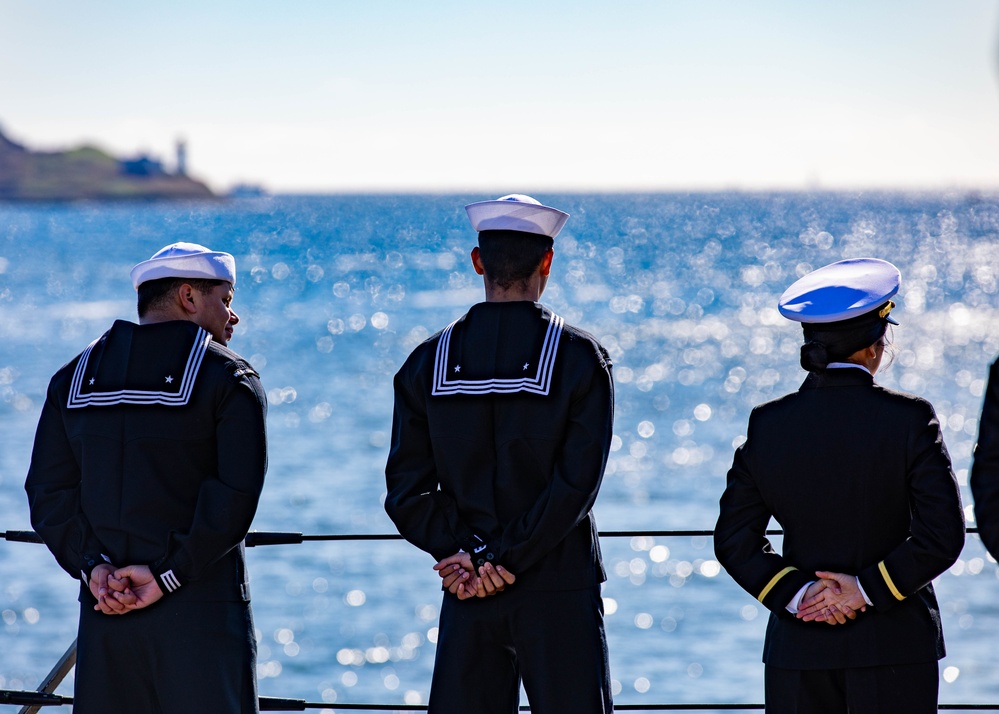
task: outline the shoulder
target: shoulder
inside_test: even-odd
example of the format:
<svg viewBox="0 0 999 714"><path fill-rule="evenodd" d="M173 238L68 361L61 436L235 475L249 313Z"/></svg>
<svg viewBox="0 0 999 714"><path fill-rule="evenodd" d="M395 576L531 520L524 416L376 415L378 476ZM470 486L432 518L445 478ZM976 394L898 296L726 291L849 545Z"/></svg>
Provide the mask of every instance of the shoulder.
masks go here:
<svg viewBox="0 0 999 714"><path fill-rule="evenodd" d="M560 347L570 349L570 354L577 355L581 358L589 357L602 368L610 368L613 364L608 352L592 334L575 326L566 323L563 328Z"/></svg>
<svg viewBox="0 0 999 714"><path fill-rule="evenodd" d="M419 393L425 389L424 385L429 385L437 354L437 347L445 328L427 338L413 349L395 375L394 382L396 389L404 388L408 391Z"/></svg>
<svg viewBox="0 0 999 714"><path fill-rule="evenodd" d="M903 412L909 412L914 414L935 416L935 411L931 403L923 397L885 387L875 384L872 393L875 398L882 401L891 408Z"/></svg>
<svg viewBox="0 0 999 714"><path fill-rule="evenodd" d="M64 388L68 392L70 384L72 380L78 364L83 356L92 350L108 337L112 329L109 329L99 337L91 342L86 348L60 367L53 375L49 384L50 389L57 389Z"/></svg>
<svg viewBox="0 0 999 714"><path fill-rule="evenodd" d="M214 361L228 365L238 365L254 371L248 360L226 346L225 346L213 340L209 344L206 356Z"/></svg>
<svg viewBox="0 0 999 714"><path fill-rule="evenodd" d="M259 374L248 361L232 350L212 340L206 350L201 372L204 376L202 383L204 387L214 392L217 399L226 399L234 395L249 395L253 403L260 409L266 409L266 397Z"/></svg>
<svg viewBox="0 0 999 714"><path fill-rule="evenodd" d="M234 382L245 380L259 381L260 375L246 359L227 347L213 340L209 344L205 354L205 364L215 376Z"/></svg>
<svg viewBox="0 0 999 714"><path fill-rule="evenodd" d="M749 422L751 427L755 423L776 418L782 418L785 412L794 409L801 398L801 394L798 390L760 404L751 409Z"/></svg>
<svg viewBox="0 0 999 714"><path fill-rule="evenodd" d="M446 328L442 328L415 347L404 362L400 372L417 370L428 365L431 369L436 356L437 347L443 333Z"/></svg>

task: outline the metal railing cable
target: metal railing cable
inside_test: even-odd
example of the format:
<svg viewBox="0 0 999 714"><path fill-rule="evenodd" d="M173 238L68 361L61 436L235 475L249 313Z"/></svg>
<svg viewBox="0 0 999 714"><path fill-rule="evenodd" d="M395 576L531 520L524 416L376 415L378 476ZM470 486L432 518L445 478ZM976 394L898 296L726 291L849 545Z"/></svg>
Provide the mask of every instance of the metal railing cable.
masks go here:
<svg viewBox="0 0 999 714"><path fill-rule="evenodd" d="M244 541L246 547L274 545L300 544L306 542L335 541L360 541L403 540L400 534L305 534L297 532L250 531ZM638 530L600 531L599 536L604 538L625 537L693 537L700 536L709 537L713 536L713 530L695 529L674 529L670 530ZM42 543L41 538L34 531L16 530L0 531L0 537L10 542ZM766 530L766 535L782 535L783 531L779 529ZM967 533L977 533L978 529L974 527L969 527Z"/></svg>
<svg viewBox="0 0 999 714"><path fill-rule="evenodd" d="M264 545L295 545L302 543L321 541L380 540L402 540L402 536L397 533L297 533L293 531L250 531L242 542L249 548ZM632 531L600 531L600 538L618 538L708 536L714 535L714 531L706 530L636 530ZM0 537L10 542L27 543L42 543L42 538L33 531L2 531ZM768 530L766 535L783 535L783 530ZM968 528L968 533L978 533L978 528Z"/></svg>
<svg viewBox="0 0 999 714"><path fill-rule="evenodd" d="M353 704L322 702L310 702L305 700L271 697L259 697L259 711L304 711L308 709L318 709L348 711L388 711L392 712L427 711L427 705ZM678 711L749 711L764 710L765 704L738 703L698 704L614 704L614 711ZM39 706L72 706L73 698L49 693L22 691L0 690L0 705L25 705L35 712ZM996 711L999 706L994 704L945 704L938 704L938 711ZM530 712L530 705L521 705L519 711Z"/></svg>
<svg viewBox="0 0 999 714"><path fill-rule="evenodd" d="M392 712L427 711L427 705L310 702L305 700L262 696L259 700L260 711L304 711L308 709L351 711L387 711ZM250 531L243 542L248 547L296 544L327 541L364 541L403 540L399 534L305 534L298 532ZM46 682L49 687L46 691L20 691L0 689L0 705L23 705L20 714L36 713L41 707L72 705L72 698L51 693L57 682ZM756 711L765 709L764 704L746 703L651 703L647 704L615 704L615 711L651 712L656 711ZM664 530L636 530L602 531L598 534L603 538L630 537L711 537L714 531L701 529L668 529ZM999 703L970 704L943 703L938 705L938 711L999 711ZM0 531L0 537L9 542L43 543L41 539L34 531L16 530ZM783 535L782 529L766 530L766 535ZM530 712L530 705L521 705L520 711ZM967 528L967 533L978 533L978 528ZM75 644L69 649L75 652Z"/></svg>
<svg viewBox="0 0 999 714"><path fill-rule="evenodd" d="M244 542L247 547L252 547L265 545L296 544L309 541L342 541L357 540L361 541L382 540L402 540L402 536L397 534L316 534L310 535L293 532L263 532L253 531L248 533ZM636 530L600 531L598 535L602 538L629 537L713 537L713 530L695 529L670 529L668 530ZM766 535L783 535L783 531L779 529L766 530ZM978 533L978 528L967 528L967 533Z"/></svg>

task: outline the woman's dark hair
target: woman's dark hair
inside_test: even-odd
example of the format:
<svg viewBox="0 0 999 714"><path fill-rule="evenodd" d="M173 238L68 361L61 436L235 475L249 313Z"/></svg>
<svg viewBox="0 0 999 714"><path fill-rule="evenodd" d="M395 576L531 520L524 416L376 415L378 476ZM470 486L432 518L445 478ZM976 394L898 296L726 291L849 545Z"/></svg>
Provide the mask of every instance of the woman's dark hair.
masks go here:
<svg viewBox="0 0 999 714"><path fill-rule="evenodd" d="M223 280L195 278L181 278L169 277L144 282L137 288L137 313L140 318L144 317L150 310L158 307L168 300L169 295L183 284L188 284L203 294L208 294L218 286L228 282Z"/></svg>
<svg viewBox="0 0 999 714"><path fill-rule="evenodd" d="M826 346L822 343L815 340L806 340L800 349L800 363L803 369L810 372L821 372L826 368L830 361Z"/></svg>
<svg viewBox="0 0 999 714"><path fill-rule="evenodd" d="M509 289L514 285L526 281L538 267L553 244L551 237L519 231L503 230L486 230L479 233L478 243L481 262L488 280L504 289Z"/></svg>
<svg viewBox="0 0 999 714"><path fill-rule="evenodd" d="M886 319L879 314L880 310L873 310L857 317L829 323L802 323L803 332L805 341L800 350L800 364L806 371L819 372L824 371L830 362L842 362L857 351L873 345L883 338L889 325Z"/></svg>

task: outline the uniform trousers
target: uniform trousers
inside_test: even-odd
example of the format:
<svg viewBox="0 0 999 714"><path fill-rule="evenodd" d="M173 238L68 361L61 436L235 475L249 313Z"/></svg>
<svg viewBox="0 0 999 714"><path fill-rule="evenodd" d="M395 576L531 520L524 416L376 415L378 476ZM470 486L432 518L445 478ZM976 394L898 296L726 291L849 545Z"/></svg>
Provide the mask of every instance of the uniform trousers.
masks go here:
<svg viewBox="0 0 999 714"><path fill-rule="evenodd" d="M855 668L812 670L797 670L776 668L768 665L765 670L766 714L935 714L938 709L938 689L939 675L937 662Z"/></svg>
<svg viewBox="0 0 999 714"><path fill-rule="evenodd" d="M428 714L452 714L466 710L478 714L517 714L521 679L533 714L604 714L613 710L600 585L580 590L558 591L521 590L515 585L497 595L461 601L449 593L444 594Z"/></svg>
<svg viewBox="0 0 999 714"><path fill-rule="evenodd" d="M109 711L127 711L148 714L190 714L201 712L216 714L245 714L258 712L255 672L256 646L249 602L171 602L169 596L147 608L122 615L106 615L93 609L93 600L88 595L81 604L73 714L105 714Z"/></svg>

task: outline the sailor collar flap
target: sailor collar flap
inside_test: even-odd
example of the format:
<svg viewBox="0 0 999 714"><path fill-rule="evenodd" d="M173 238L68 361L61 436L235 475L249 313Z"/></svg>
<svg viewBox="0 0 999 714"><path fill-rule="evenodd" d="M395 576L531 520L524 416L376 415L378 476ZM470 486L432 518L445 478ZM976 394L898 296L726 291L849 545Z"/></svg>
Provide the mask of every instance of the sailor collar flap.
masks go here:
<svg viewBox="0 0 999 714"><path fill-rule="evenodd" d="M433 377L432 396L526 393L548 395L551 387L559 344L565 323L563 319L546 308L542 308L531 316L530 322L524 322L522 311L504 327L513 339L503 339L498 336L503 331L494 324L486 331L468 326L465 321L473 312L449 324L442 332L437 344Z"/></svg>
<svg viewBox="0 0 999 714"><path fill-rule="evenodd" d="M190 323L165 323L140 327L119 320L111 330L90 344L81 354L72 377L67 405L69 409L96 406L112 406L121 404L183 406L189 402L198 373L212 340L210 333Z"/></svg>

